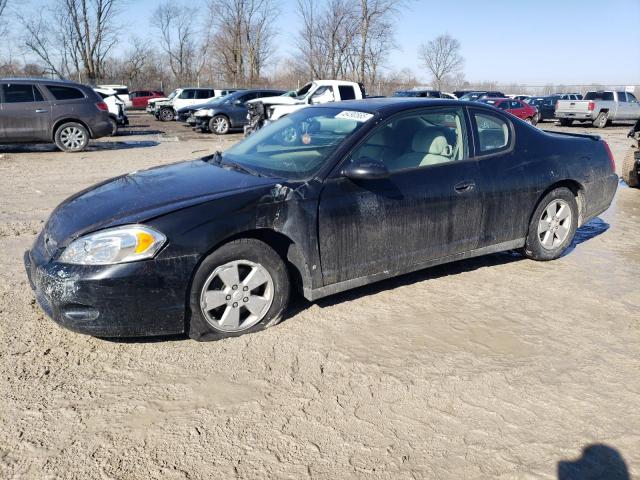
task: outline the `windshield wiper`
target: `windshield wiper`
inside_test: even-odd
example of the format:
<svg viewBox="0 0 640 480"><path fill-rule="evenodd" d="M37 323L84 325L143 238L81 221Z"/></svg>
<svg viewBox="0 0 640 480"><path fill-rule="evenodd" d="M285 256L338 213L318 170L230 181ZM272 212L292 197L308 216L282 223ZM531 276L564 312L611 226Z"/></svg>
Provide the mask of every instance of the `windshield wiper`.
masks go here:
<svg viewBox="0 0 640 480"><path fill-rule="evenodd" d="M244 172L254 176L261 177L266 176L261 173L251 168L236 162L232 162L227 160L221 160L220 165L227 166L235 170Z"/></svg>
<svg viewBox="0 0 640 480"><path fill-rule="evenodd" d="M260 177L264 177L265 175L251 168L241 164L227 160L223 159L223 155L221 151L217 151L211 156L210 160L215 164L221 167L228 167L237 171L241 171L247 173L251 175Z"/></svg>

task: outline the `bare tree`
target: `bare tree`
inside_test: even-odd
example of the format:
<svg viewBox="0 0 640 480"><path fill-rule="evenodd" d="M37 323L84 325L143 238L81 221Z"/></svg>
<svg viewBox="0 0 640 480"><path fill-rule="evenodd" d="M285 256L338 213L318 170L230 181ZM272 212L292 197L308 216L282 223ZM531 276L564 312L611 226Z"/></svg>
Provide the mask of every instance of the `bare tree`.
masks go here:
<svg viewBox="0 0 640 480"><path fill-rule="evenodd" d="M461 71L464 61L460 53L461 46L459 41L448 34L443 34L428 42L420 45L418 56L423 65L428 69L432 76L435 88L442 89L448 76L454 75Z"/></svg>
<svg viewBox="0 0 640 480"><path fill-rule="evenodd" d="M25 32L25 44L28 49L43 61L51 72L61 77L68 76L74 71L85 76L89 83L94 83L101 78L104 61L117 40L114 22L120 0L55 0L51 8L41 11L38 17L27 18L21 17Z"/></svg>
<svg viewBox="0 0 640 480"><path fill-rule="evenodd" d="M260 81L263 69L273 55L274 49L275 31L270 20L278 11L277 5L271 0L211 0L210 10L215 31L215 43L218 56L217 67L222 77L235 86L243 84L251 86Z"/></svg>
<svg viewBox="0 0 640 480"><path fill-rule="evenodd" d="M0 34L4 34L5 33L4 26L4 13L5 13L8 2L8 0L0 0Z"/></svg>

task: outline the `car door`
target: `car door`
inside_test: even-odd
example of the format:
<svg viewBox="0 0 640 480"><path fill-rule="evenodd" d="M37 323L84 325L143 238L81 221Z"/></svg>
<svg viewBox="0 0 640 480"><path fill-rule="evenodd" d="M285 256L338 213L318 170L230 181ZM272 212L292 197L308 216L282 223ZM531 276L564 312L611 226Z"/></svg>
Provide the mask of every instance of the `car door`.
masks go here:
<svg viewBox="0 0 640 480"><path fill-rule="evenodd" d="M4 142L15 142L45 140L49 140L49 128L51 121L51 102L45 98L42 92L37 85L29 83L13 83L8 82L0 84L2 92L2 104L0 112L0 130Z"/></svg>
<svg viewBox="0 0 640 480"><path fill-rule="evenodd" d="M497 112L469 108L473 132L475 152L478 164L477 186L482 195L483 208L481 218L482 226L478 248L487 247L515 241L523 235L523 227L526 231L531 204L531 190L526 187L528 179L525 174L526 160L518 156L513 125L507 117Z"/></svg>
<svg viewBox="0 0 640 480"><path fill-rule="evenodd" d="M618 120L627 120L632 118L631 111L631 105L628 101L627 96L627 92L623 91L616 92L618 108L616 118Z"/></svg>
<svg viewBox="0 0 640 480"><path fill-rule="evenodd" d="M480 231L481 197L475 185L478 164L469 158L468 129L463 107L438 108L434 107L396 116L382 123L348 155L344 162L324 184L319 203L319 244L324 285L389 271L398 273L416 269L427 262L475 249ZM341 173L343 166L363 159L373 159L383 162L389 170L389 177L382 180L351 180Z"/></svg>
<svg viewBox="0 0 640 480"><path fill-rule="evenodd" d="M257 97L257 92L251 92L239 96L234 100L230 102L230 104L228 108L231 121L234 126L244 125L247 121L246 117L248 111L246 106L246 102L253 99Z"/></svg>
<svg viewBox="0 0 640 480"><path fill-rule="evenodd" d="M627 91L627 97L629 104L630 119L635 120L640 119L640 104L635 96L631 93Z"/></svg>
<svg viewBox="0 0 640 480"><path fill-rule="evenodd" d="M176 111L183 107L196 103L197 101L195 100L196 92L194 89L184 89L175 99L174 97L173 106L174 110Z"/></svg>

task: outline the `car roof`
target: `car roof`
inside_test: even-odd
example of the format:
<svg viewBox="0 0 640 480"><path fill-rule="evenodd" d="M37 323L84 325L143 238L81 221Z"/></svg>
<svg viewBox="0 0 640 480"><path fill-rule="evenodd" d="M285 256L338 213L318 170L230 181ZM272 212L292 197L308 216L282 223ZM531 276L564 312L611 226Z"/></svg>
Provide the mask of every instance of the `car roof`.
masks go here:
<svg viewBox="0 0 640 480"><path fill-rule="evenodd" d="M473 102L450 99L417 97L384 97L382 98L377 98L358 100L350 100L333 103L313 105L306 108L334 108L351 109L368 113L389 115L409 109L427 107L452 107L469 106L483 108L491 108L490 106Z"/></svg>
<svg viewBox="0 0 640 480"><path fill-rule="evenodd" d="M506 97L486 97L480 100L483 102L488 101L519 101L519 100Z"/></svg>
<svg viewBox="0 0 640 480"><path fill-rule="evenodd" d="M0 77L0 82L16 82L43 83L64 85L73 86L78 86L87 87L87 85L67 80L57 79L51 79L43 77Z"/></svg>

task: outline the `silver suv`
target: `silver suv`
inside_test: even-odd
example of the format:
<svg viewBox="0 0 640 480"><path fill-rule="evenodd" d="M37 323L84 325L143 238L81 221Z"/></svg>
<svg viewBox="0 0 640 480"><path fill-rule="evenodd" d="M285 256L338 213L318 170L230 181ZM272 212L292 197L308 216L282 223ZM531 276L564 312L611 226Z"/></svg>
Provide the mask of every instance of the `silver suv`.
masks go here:
<svg viewBox="0 0 640 480"><path fill-rule="evenodd" d="M54 142L59 149L66 152L78 152L84 150L92 139L110 135L112 131L107 106L93 89L87 86L67 81L40 79L10 78L0 78L0 143L37 143Z"/></svg>

